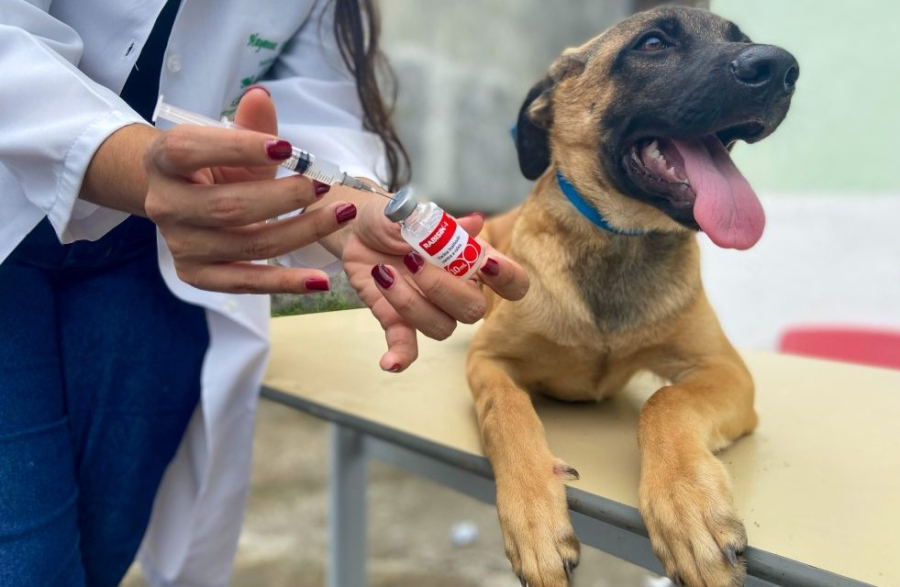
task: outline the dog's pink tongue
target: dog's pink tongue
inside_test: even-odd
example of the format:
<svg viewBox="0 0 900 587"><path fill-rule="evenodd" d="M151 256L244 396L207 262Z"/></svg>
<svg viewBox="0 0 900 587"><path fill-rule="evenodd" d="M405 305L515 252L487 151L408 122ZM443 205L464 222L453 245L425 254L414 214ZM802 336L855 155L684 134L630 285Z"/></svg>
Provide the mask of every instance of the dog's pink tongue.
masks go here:
<svg viewBox="0 0 900 587"><path fill-rule="evenodd" d="M700 227L716 245L726 248L749 249L761 238L766 223L763 209L751 186L734 164L728 152L718 139L711 137L704 140L674 140L673 142L684 161L686 174L695 194L694 217Z"/></svg>

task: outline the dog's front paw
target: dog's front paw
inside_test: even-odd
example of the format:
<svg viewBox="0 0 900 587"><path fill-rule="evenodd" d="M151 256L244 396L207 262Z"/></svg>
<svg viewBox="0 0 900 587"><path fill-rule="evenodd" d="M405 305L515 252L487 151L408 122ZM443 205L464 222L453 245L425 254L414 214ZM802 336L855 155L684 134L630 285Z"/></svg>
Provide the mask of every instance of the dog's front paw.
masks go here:
<svg viewBox="0 0 900 587"><path fill-rule="evenodd" d="M560 478L577 478L577 472L558 460L551 474L539 478L518 476L497 481L497 507L506 554L522 584L531 587L566 587L579 560L580 545L570 522L564 486Z"/></svg>
<svg viewBox="0 0 900 587"><path fill-rule="evenodd" d="M747 544L746 532L733 507L729 477L723 465L713 455L691 462L682 462L679 467L644 465L641 478L640 495L641 512L648 529L653 549L663 564L667 574L678 585L689 587L738 587L744 584L746 569L742 554Z"/></svg>

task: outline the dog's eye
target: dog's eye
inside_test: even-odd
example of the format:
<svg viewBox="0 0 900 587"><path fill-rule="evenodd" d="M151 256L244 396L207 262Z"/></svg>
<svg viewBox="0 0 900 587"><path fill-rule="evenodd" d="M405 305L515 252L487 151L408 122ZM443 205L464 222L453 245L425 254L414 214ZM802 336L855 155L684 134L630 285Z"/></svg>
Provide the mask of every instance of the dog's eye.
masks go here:
<svg viewBox="0 0 900 587"><path fill-rule="evenodd" d="M669 47L670 45L668 44L658 36L654 35L650 35L638 42L635 48L640 51L651 52L660 51Z"/></svg>

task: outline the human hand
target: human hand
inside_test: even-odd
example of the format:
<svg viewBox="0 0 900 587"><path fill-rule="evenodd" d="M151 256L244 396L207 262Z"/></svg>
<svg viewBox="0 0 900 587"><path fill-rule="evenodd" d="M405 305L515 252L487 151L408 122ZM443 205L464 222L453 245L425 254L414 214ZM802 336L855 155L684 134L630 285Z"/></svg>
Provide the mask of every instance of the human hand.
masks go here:
<svg viewBox="0 0 900 587"><path fill-rule="evenodd" d="M361 206L359 216L347 232L342 253L344 268L351 284L382 325L389 350L380 359L380 368L397 373L407 368L418 356L417 331L435 340L442 340L451 335L459 321L470 325L482 318L488 307L486 296L475 280L461 280L440 268L427 263L401 238L399 225L388 221L383 215L384 201L372 200ZM519 265L479 239L485 249L483 265L477 274L478 279L502 297L512 300L521 299L526 294L529 282L527 274ZM479 234L484 220L479 214L458 219L459 224L470 234Z"/></svg>
<svg viewBox="0 0 900 587"><path fill-rule="evenodd" d="M238 293L303 293L326 290L330 287L327 274L319 270L279 267L252 262L278 256L309 244L335 231L356 215L355 205L337 201L300 215L280 220L269 220L316 202L329 188L298 175L274 179L278 163L290 155L290 144L277 138L277 125L274 105L265 90L250 90L241 100L234 120L241 130L181 125L156 136L145 151L144 162L150 184L144 206L148 217L157 224L171 251L178 276L187 283L202 289Z"/></svg>

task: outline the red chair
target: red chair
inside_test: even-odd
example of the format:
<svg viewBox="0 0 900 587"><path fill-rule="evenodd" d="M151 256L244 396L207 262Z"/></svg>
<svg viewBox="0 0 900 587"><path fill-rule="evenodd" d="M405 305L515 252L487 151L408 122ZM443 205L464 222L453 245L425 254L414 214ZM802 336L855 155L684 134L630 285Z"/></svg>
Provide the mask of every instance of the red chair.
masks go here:
<svg viewBox="0 0 900 587"><path fill-rule="evenodd" d="M787 329L782 335L778 347L780 352L875 366L900 369L900 331L891 331L882 329L846 326L798 326Z"/></svg>

